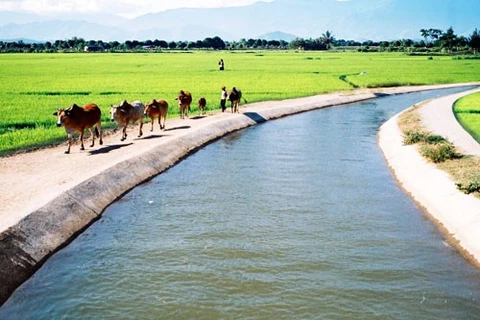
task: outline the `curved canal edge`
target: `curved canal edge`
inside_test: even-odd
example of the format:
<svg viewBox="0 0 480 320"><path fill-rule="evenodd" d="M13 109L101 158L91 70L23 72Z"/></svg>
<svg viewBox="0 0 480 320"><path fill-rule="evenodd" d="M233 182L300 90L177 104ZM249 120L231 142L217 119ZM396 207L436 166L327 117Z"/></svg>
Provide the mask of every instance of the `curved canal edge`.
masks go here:
<svg viewBox="0 0 480 320"><path fill-rule="evenodd" d="M217 114L201 120L198 125L192 125L184 134L180 134L166 143L157 143L148 150L140 154L132 152L132 156L127 160L117 163L93 177L88 178L70 189L60 193L46 204L21 218L19 222L0 233L0 305L4 303L18 286L28 279L51 255L68 244L78 235L99 218L106 207L131 189L168 169L199 148L227 134L259 123L289 115L321 108L352 103L370 99L385 95L398 94L437 89L478 85L478 83L388 88L319 95L311 97L251 104L241 109L241 114ZM70 163L65 163L65 170L70 169Z"/></svg>
<svg viewBox="0 0 480 320"><path fill-rule="evenodd" d="M402 132L398 126L398 117L408 109L390 119L381 126L378 136L378 142L390 169L400 185L423 210L426 214L439 228L453 246L468 260L480 268L480 200L472 195L468 195L458 190L449 175L422 157L415 145L404 145ZM445 137L467 154L479 156L480 152L480 146L458 123L453 113L453 105L460 97L479 91L479 89L455 94L430 101L426 104L421 106L422 122L432 131ZM424 108L430 109L428 113Z"/></svg>

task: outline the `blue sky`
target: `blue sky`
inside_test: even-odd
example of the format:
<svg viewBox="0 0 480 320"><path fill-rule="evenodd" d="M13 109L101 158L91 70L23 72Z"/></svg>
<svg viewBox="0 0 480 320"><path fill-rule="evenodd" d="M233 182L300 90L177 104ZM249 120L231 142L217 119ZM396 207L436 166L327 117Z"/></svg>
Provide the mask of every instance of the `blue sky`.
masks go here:
<svg viewBox="0 0 480 320"><path fill-rule="evenodd" d="M244 21L240 29L236 24L220 25L222 21L196 20L195 15L188 17L199 26L205 26L217 34L224 32L227 37L255 37L269 32L280 31L304 38L317 37L327 30L332 31L336 38L360 40L388 40L406 38L416 39L421 37L419 31L423 28L435 28L445 31L451 26L458 35L469 36L475 28L480 29L480 20L478 16L480 9L480 0L0 0L0 13L4 13L0 25L12 24L3 28L5 38L28 37L39 33L34 28L22 30L23 25L39 18L12 14L11 12L36 14L45 16L38 21L57 20L81 20L117 27L123 21L114 16L106 16L100 17L94 14L106 14L132 18L149 13L155 13L178 8L214 8L250 5L259 2L274 2L269 6L253 6L254 10L267 7L276 10L273 16L261 11L261 17L256 10L238 19ZM171 18L176 27L183 20ZM167 28L162 23L148 27ZM75 29L76 36L82 30ZM49 30L53 34L60 30ZM14 28L13 24L21 24ZM41 34L42 39L46 36Z"/></svg>
<svg viewBox="0 0 480 320"><path fill-rule="evenodd" d="M177 8L207 8L241 6L248 5L258 2L271 2L275 0L0 0L0 11L11 11L44 15L56 15L70 13L103 13L114 14L130 18L136 17L148 13L154 13ZM402 9L411 7L418 14L423 11L428 11L429 14L435 14L436 11L445 15L445 11L451 11L451 16L454 16L457 7L470 4L472 0L435 0L437 5L431 6L431 1L421 0L400 0L403 2ZM348 2L365 12L375 8L390 6L398 1L392 0L280 0L283 1L290 1L300 6L303 4L318 4L341 2L348 6ZM405 12L398 12L398 16L404 16ZM478 11L470 13L478 15ZM480 2L480 0L473 0Z"/></svg>
<svg viewBox="0 0 480 320"><path fill-rule="evenodd" d="M182 8L223 7L248 5L260 1L256 0L0 0L0 11L10 11L32 13L44 15L52 15L62 13L111 13L129 17L133 17L148 13L164 11L169 9ZM264 2L270 2L274 0L261 0Z"/></svg>

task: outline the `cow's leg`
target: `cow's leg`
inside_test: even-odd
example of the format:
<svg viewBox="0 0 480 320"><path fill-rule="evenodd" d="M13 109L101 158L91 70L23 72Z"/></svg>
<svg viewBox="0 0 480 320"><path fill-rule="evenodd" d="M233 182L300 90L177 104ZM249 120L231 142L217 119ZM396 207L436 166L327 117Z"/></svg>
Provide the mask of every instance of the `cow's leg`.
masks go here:
<svg viewBox="0 0 480 320"><path fill-rule="evenodd" d="M151 118L151 130L149 131L153 131L154 127L154 118Z"/></svg>
<svg viewBox="0 0 480 320"><path fill-rule="evenodd" d="M101 119L96 125L96 133L99 138L99 144L102 145L103 145L102 132L101 123Z"/></svg>
<svg viewBox="0 0 480 320"><path fill-rule="evenodd" d="M85 150L84 144L83 141L84 133L84 129L82 129L80 133L80 140L81 146L80 150Z"/></svg>
<svg viewBox="0 0 480 320"><path fill-rule="evenodd" d="M160 130L166 129L165 128L165 120L167 117L168 116L164 116L160 114L158 117L158 122L160 125ZM163 120L163 125L162 122L162 118Z"/></svg>
<svg viewBox="0 0 480 320"><path fill-rule="evenodd" d="M95 139L94 131L93 129L93 125L92 127L88 129L92 137L92 142L90 146L90 147L94 147Z"/></svg>
<svg viewBox="0 0 480 320"><path fill-rule="evenodd" d="M143 126L143 122L144 121L140 120L139 129L139 133L138 137L141 137L143 134L142 128Z"/></svg>
<svg viewBox="0 0 480 320"><path fill-rule="evenodd" d="M67 133L67 151L66 149L65 154L69 154L70 152L72 137L73 136L69 133Z"/></svg>
<svg viewBox="0 0 480 320"><path fill-rule="evenodd" d="M126 124L123 128L122 132L122 136L121 141L124 141L127 137L126 128L127 130L127 126Z"/></svg>

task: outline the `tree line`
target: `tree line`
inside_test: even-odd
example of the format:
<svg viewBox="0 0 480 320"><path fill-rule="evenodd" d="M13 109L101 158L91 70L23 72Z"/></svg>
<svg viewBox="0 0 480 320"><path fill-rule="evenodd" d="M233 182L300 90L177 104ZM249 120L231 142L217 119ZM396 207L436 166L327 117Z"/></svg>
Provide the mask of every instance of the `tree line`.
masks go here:
<svg viewBox="0 0 480 320"><path fill-rule="evenodd" d="M343 50L356 50L366 52L408 52L413 53L417 52L440 53L470 53L477 54L480 48L480 32L476 29L469 37L457 36L451 27L445 31L438 29L420 29L421 40L403 39L391 41L373 41L369 40L361 42L352 40L336 39L331 31L327 31L317 38L311 38L307 39L299 38L290 41L257 39L242 39L238 41L225 41L217 36L195 41L182 41L148 40L144 41L130 40L121 43L117 41L87 40L77 37L65 40L57 40L53 42L33 43L26 43L22 41L14 41L10 42L0 41L0 53L41 52L47 53L64 52L90 52L94 51L109 52L161 52L165 50L246 50L251 49L274 50L285 50L289 49L300 50L328 50L332 49Z"/></svg>

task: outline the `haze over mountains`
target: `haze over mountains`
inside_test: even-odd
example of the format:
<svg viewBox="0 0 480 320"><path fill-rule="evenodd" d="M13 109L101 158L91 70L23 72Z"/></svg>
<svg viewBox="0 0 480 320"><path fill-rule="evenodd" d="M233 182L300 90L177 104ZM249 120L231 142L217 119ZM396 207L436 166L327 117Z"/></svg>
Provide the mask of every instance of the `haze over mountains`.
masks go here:
<svg viewBox="0 0 480 320"><path fill-rule="evenodd" d="M469 36L475 28L480 29L480 20L478 16L480 9L480 0L420 0L416 1L394 0L276 0L272 2L259 2L248 6L223 8L177 9L156 13L151 13L131 19L107 14L68 14L53 16L45 16L0 10L0 39L30 39L38 41L50 41L71 38L75 36L89 40L117 41L159 39L170 41L187 40L199 40L208 37L218 36L225 40L238 40L242 38L258 38L290 41L296 37L305 38L316 38L329 29L337 39L358 40L356 41L370 40L421 39L419 30L423 28L434 28L444 30L452 27L457 35Z"/></svg>

